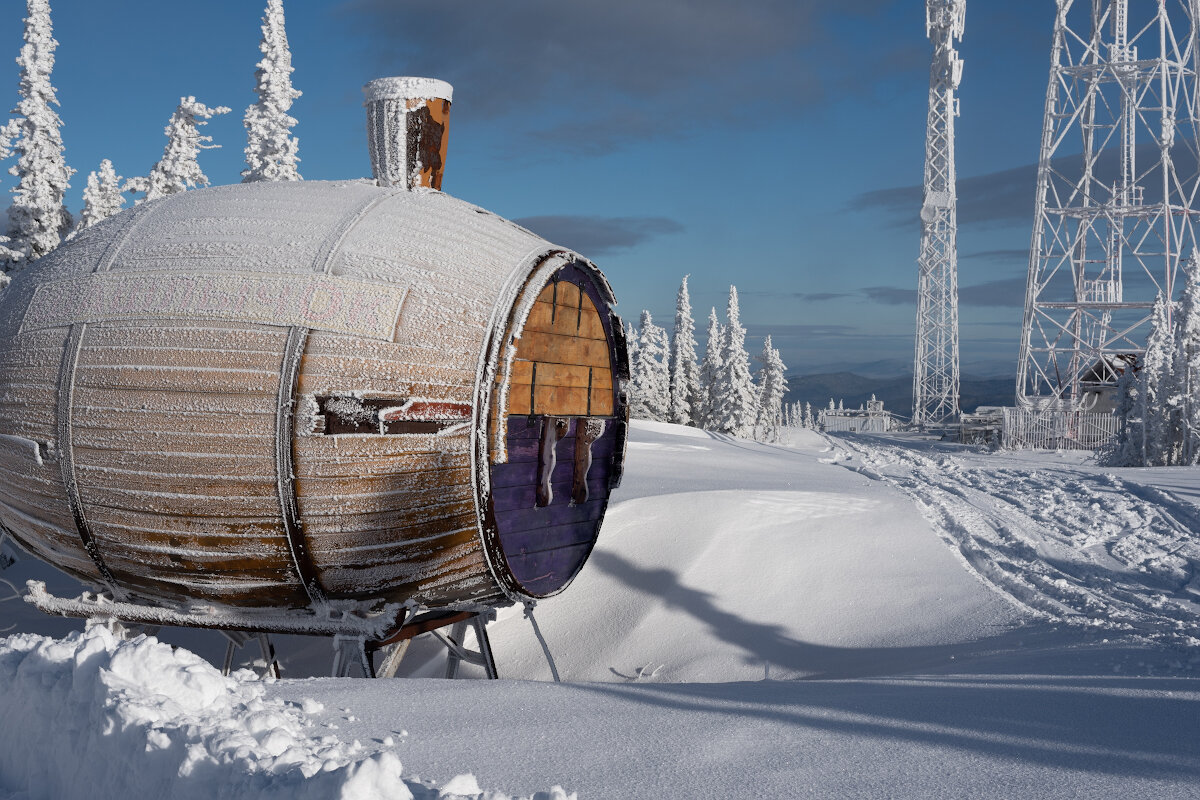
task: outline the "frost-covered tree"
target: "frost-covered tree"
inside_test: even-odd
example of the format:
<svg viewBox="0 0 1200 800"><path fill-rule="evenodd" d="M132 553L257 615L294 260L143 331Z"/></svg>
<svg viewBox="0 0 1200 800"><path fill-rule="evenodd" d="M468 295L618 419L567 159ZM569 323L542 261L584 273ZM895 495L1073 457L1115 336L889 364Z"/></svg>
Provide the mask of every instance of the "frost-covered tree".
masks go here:
<svg viewBox="0 0 1200 800"><path fill-rule="evenodd" d="M1097 453L1097 462L1105 466L1134 466L1142 463L1142 421L1138 415L1141 409L1140 382L1136 372L1136 361L1127 361L1118 379L1116 391L1117 397L1116 407L1114 413L1118 420L1117 434L1111 442Z"/></svg>
<svg viewBox="0 0 1200 800"><path fill-rule="evenodd" d="M54 108L58 103L51 79L57 42L53 39L49 0L27 0L27 16L24 21L24 44L16 61L20 67L18 104L14 112L17 116L6 125L3 138L10 140L18 161L8 171L18 179L8 211L8 257L3 269L10 271L53 250L72 227L72 218L64 204L64 195L73 171L65 162L60 128L63 123Z"/></svg>
<svg viewBox="0 0 1200 800"><path fill-rule="evenodd" d="M1167 404L1171 407L1173 422L1173 464L1194 465L1200 460L1200 401L1196 398L1200 388L1200 259L1194 251L1183 266L1185 285L1174 320L1176 332L1171 384L1172 390Z"/></svg>
<svg viewBox="0 0 1200 800"><path fill-rule="evenodd" d="M721 345L721 366L717 378L714 406L714 429L731 435L745 438L752 435L757 413L757 394L750 371L748 354L745 347L746 329L741 326L737 290L731 285L727 310L727 319L724 327Z"/></svg>
<svg viewBox="0 0 1200 800"><path fill-rule="evenodd" d="M262 21L262 37L259 47L264 57L257 65L255 90L259 100L247 108L244 119L248 140L245 150L247 168L241 173L244 182L301 180L298 170L298 139L290 134L297 120L288 114L294 100L301 96L301 92L293 88L291 81L291 56L286 33L282 0L269 0Z"/></svg>
<svg viewBox="0 0 1200 800"><path fill-rule="evenodd" d="M786 367L782 360L780 352L773 347L771 337L767 336L764 340L763 350L759 358L762 366L759 372L757 426L764 441L777 441L780 427L783 423L783 398L788 388L785 375Z"/></svg>
<svg viewBox="0 0 1200 800"><path fill-rule="evenodd" d="M705 355L701 365L699 378L700 382L699 398L695 410L697 426L706 429L715 429L715 412L718 381L722 361L721 348L723 333L715 308L711 308L708 322Z"/></svg>
<svg viewBox="0 0 1200 800"><path fill-rule="evenodd" d="M1168 301L1160 294L1156 299L1151 320L1151 326L1141 372L1141 394L1143 429L1143 454L1142 463L1146 465L1165 465L1170 446L1170 411L1167 400L1169 394L1172 374L1172 359L1174 351L1174 332L1168 318Z"/></svg>
<svg viewBox="0 0 1200 800"><path fill-rule="evenodd" d="M635 361L632 368L631 417L667 422L670 403L668 361L668 339L664 329L653 323L651 314L644 309L641 314Z"/></svg>
<svg viewBox="0 0 1200 800"><path fill-rule="evenodd" d="M811 403L807 402L804 405L804 420L803 427L812 429L816 427L816 425L812 410Z"/></svg>
<svg viewBox="0 0 1200 800"><path fill-rule="evenodd" d="M220 146L210 144L212 137L200 134L198 128L213 116L227 113L231 110L225 106L209 107L190 96L181 99L165 130L168 140L162 157L146 177L132 178L125 182L123 191L145 195L135 203L162 198L198 186L209 186L209 181L198 164L198 156L201 150L214 149Z"/></svg>
<svg viewBox="0 0 1200 800"><path fill-rule="evenodd" d="M670 421L679 424L689 425L697 423L696 405L700 394L700 380L696 354L695 324L693 318L688 289L688 276L685 275L678 290L675 317L670 356Z"/></svg>
<svg viewBox="0 0 1200 800"><path fill-rule="evenodd" d="M98 171L93 171L89 174L86 187L83 192L84 206L76 231L84 230L121 211L124 200L121 189L121 176L117 175L111 161L105 158L101 163Z"/></svg>

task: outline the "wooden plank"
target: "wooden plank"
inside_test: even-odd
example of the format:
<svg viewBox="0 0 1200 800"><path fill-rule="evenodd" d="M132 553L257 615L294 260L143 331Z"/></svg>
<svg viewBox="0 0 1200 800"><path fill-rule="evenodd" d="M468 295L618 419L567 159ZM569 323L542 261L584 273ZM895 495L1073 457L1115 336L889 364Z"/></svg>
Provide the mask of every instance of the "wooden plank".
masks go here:
<svg viewBox="0 0 1200 800"><path fill-rule="evenodd" d="M95 489L110 489L153 492L158 493L185 493L264 498L277 497L278 486L274 475L243 476L224 474L196 475L113 469L107 465L97 466L77 461L76 468L79 485Z"/></svg>
<svg viewBox="0 0 1200 800"><path fill-rule="evenodd" d="M352 373L328 374L301 372L298 382L298 393L324 395L354 392L366 395L415 397L443 399L451 402L470 403L473 393L473 386L449 382L440 382L427 376L398 377L387 377L375 375L356 375Z"/></svg>
<svg viewBox="0 0 1200 800"><path fill-rule="evenodd" d="M577 335L582 338L607 341L607 336L603 322L590 298L584 293L580 323Z"/></svg>
<svg viewBox="0 0 1200 800"><path fill-rule="evenodd" d="M571 523L566 523L527 530L515 531L502 535L501 540L503 549L507 557L526 555L581 545L589 545L595 542L599 531L601 514L593 518Z"/></svg>
<svg viewBox="0 0 1200 800"><path fill-rule="evenodd" d="M497 514L509 510L523 508L534 508L536 499L536 485L520 485L495 489L492 493L492 502ZM552 482L554 504L566 504L571 495L572 481ZM597 499L607 497L608 489L607 480L589 476L588 484L590 497Z"/></svg>
<svg viewBox="0 0 1200 800"><path fill-rule="evenodd" d="M391 492L384 496L367 494L353 496L314 494L297 496L302 519L306 521L309 516L340 516L411 509L416 507L425 508L434 508L467 501L474 498L474 488L468 483L456 485L438 486Z"/></svg>
<svg viewBox="0 0 1200 800"><path fill-rule="evenodd" d="M143 596L166 598L177 600L187 599L218 602L228 605L259 607L305 607L309 600L298 583L241 579L234 576L212 576L203 574L178 578L168 575L148 576L136 569L136 563L123 561L114 568L119 583Z"/></svg>
<svg viewBox="0 0 1200 800"><path fill-rule="evenodd" d="M192 494L179 494L168 492L140 491L136 489L97 488L81 484L79 488L82 502L87 514L94 505L124 511L139 511L151 513L167 513L204 518L223 519L226 515L262 517L279 510L278 494L262 497L196 493Z"/></svg>
<svg viewBox="0 0 1200 800"><path fill-rule="evenodd" d="M184 453L168 452L134 452L110 449L98 449L76 445L75 450L76 464L80 467L101 467L117 470L126 470L184 477L195 476L223 475L232 478L270 478L273 482L276 469L273 456L264 452L258 455L251 455L243 453L231 454L226 452L206 453L188 452Z"/></svg>
<svg viewBox="0 0 1200 800"><path fill-rule="evenodd" d="M240 434L206 433L178 433L171 431L135 431L94 428L80 426L75 428L73 437L77 448L96 450L117 450L129 453L182 453L223 454L233 457L248 455L259 457L274 454L274 437Z"/></svg>
<svg viewBox="0 0 1200 800"><path fill-rule="evenodd" d="M148 512L95 505L88 508L88 517L91 524L125 528L145 534L161 534L167 536L206 536L214 539L242 539L259 540L264 538L276 538L281 542L285 541L277 507L272 514L240 517L230 514L220 518L197 517L165 512Z"/></svg>
<svg viewBox="0 0 1200 800"><path fill-rule="evenodd" d="M23 337L19 337L8 346L0 351L0 368L13 367L40 367L44 368L61 360L65 343L65 336L51 347L27 347L20 344Z"/></svg>
<svg viewBox="0 0 1200 800"><path fill-rule="evenodd" d="M533 331L524 333L518 343L518 356L524 360L553 363L607 367L611 364L607 342Z"/></svg>
<svg viewBox="0 0 1200 800"><path fill-rule="evenodd" d="M454 503L436 502L429 505L336 515L307 515L303 517L303 530L312 542L325 538L321 546L334 547L343 536L345 541L358 541L364 543L376 540L379 535L391 536L391 531L404 531L427 522L431 523L468 516L474 520L475 500L460 499ZM361 540L354 539L361 534Z"/></svg>
<svg viewBox="0 0 1200 800"><path fill-rule="evenodd" d="M522 508L496 512L497 520L501 530L501 540L507 553L508 542L515 541L512 537L519 533L535 531L546 531L559 526L569 526L580 522L597 521L603 514L608 502L607 498L591 500L587 503L579 505L553 505L545 507Z"/></svg>
<svg viewBox="0 0 1200 800"><path fill-rule="evenodd" d="M537 439L510 439L508 444L509 454L509 464L514 465L523 463L536 462L538 458L540 444ZM615 438L611 433L607 433L595 441L591 447L594 463L603 459L611 458L614 451ZM559 440L556 452L560 461L571 462L574 451L575 436L570 435Z"/></svg>
<svg viewBox="0 0 1200 800"><path fill-rule="evenodd" d="M64 497L50 497L40 493L21 491L16 487L11 487L0 496L0 501L22 514L32 519L47 523L66 531L78 538L76 526Z"/></svg>
<svg viewBox="0 0 1200 800"><path fill-rule="evenodd" d="M554 332L554 320L556 316L554 305L549 302L544 302L539 299L532 307L523 329L527 331Z"/></svg>
<svg viewBox="0 0 1200 800"><path fill-rule="evenodd" d="M311 436L297 437L294 441L297 464L304 459L361 458L387 458L410 455L443 452L449 457L470 453L470 435L468 431L454 433L432 434L392 435L354 434L334 436Z"/></svg>
<svg viewBox="0 0 1200 800"><path fill-rule="evenodd" d="M80 365L76 372L76 384L85 387L172 391L191 391L199 393L274 395L278 388L278 371L223 369L184 369L160 366L142 368L134 367L107 367Z"/></svg>
<svg viewBox="0 0 1200 800"><path fill-rule="evenodd" d="M468 464L454 464L438 468L423 468L419 466L404 472L396 472L379 475L352 475L341 477L303 478L297 477L297 496L320 495L335 495L346 498L369 496L386 496L418 489L465 485L471 485L471 471Z"/></svg>
<svg viewBox="0 0 1200 800"><path fill-rule="evenodd" d="M333 591L352 591L360 595L386 589L389 595L421 600L424 592L436 586L461 579L464 574L478 574L486 570L486 564L477 540L445 550L434 560L421 559L380 565L367 565L347 567L329 567L321 572L321 581Z"/></svg>
<svg viewBox="0 0 1200 800"><path fill-rule="evenodd" d="M419 364L414 360L392 360L362 356L334 355L320 355L307 349L300 367L303 373L344 380L362 377L379 380L463 387L474 387L475 371L464 370L456 360L447 358L445 354L430 352L428 361ZM402 393L399 389L392 392Z"/></svg>
<svg viewBox="0 0 1200 800"><path fill-rule="evenodd" d="M156 320L148 324L135 326L107 324L89 326L84 349L110 349L116 351L138 350L171 352L181 349L197 351L223 351L231 349L281 356L287 337L286 329L238 326L231 323L228 327L221 323L210 325L193 323L182 326L173 326L170 320Z"/></svg>
<svg viewBox="0 0 1200 800"><path fill-rule="evenodd" d="M539 385L534 387L534 413L555 416L563 416L586 415L588 411L588 391L586 387L580 388L571 388L555 386L543 386Z"/></svg>
<svg viewBox="0 0 1200 800"><path fill-rule="evenodd" d="M451 453L437 452L415 452L392 456L370 457L339 457L308 459L303 464L297 463L295 467L296 477L305 479L379 477L398 475L420 470L439 470L458 467L469 467L470 461L465 451Z"/></svg>
<svg viewBox="0 0 1200 800"><path fill-rule="evenodd" d="M555 304L561 307L578 309L580 305L580 288L570 281L560 280L550 286L554 291Z"/></svg>
<svg viewBox="0 0 1200 800"><path fill-rule="evenodd" d="M176 348L114 347L98 347L85 345L80 351L78 364L82 367L165 367L278 372L282 359L282 349L275 351L257 351L244 349L235 339L229 339L221 349L203 349L182 344Z"/></svg>
<svg viewBox="0 0 1200 800"><path fill-rule="evenodd" d="M612 387L593 387L590 394L591 399L590 406L590 413L594 416L609 416L613 414L615 401Z"/></svg>
<svg viewBox="0 0 1200 800"><path fill-rule="evenodd" d="M425 561L435 561L445 549L473 543L477 535L475 524L459 525L447 525L432 529L419 539L408 541L377 542L367 546L323 549L318 561L323 569L347 567L373 567L386 568L393 564L415 564Z"/></svg>
<svg viewBox="0 0 1200 800"><path fill-rule="evenodd" d="M117 412L132 409L164 413L219 413L232 415L245 414L264 414L273 415L275 410L275 399L273 395L265 394L252 395L240 394L222 395L189 391L149 391L127 388L100 388L76 386L74 394L75 408L109 409Z"/></svg>
<svg viewBox="0 0 1200 800"><path fill-rule="evenodd" d="M273 413L250 413L230 414L216 410L163 412L138 409L115 410L78 405L72 411L72 425L97 429L119 429L135 431L168 431L179 434L185 433L274 436L275 430L275 417Z"/></svg>

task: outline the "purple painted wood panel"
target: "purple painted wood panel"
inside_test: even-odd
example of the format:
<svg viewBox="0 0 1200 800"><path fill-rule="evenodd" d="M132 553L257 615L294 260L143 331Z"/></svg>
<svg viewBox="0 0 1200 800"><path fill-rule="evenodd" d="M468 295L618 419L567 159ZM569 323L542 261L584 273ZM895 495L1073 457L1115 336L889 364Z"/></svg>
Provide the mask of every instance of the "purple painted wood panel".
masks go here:
<svg viewBox="0 0 1200 800"><path fill-rule="evenodd" d="M556 445L556 464L550 480L554 498L548 506L536 507L542 417L518 416L507 418L507 463L491 465L491 505L502 550L514 579L529 593L538 597L551 594L565 586L581 568L595 543L611 489L615 458L621 458L615 419L604 418L605 430L591 446L592 462L587 475L588 502L577 506L571 504L577 429L583 420L571 417L565 434ZM559 272L557 278L580 285L598 309L610 345L613 341L612 318L605 310L607 306L582 271L569 267Z"/></svg>

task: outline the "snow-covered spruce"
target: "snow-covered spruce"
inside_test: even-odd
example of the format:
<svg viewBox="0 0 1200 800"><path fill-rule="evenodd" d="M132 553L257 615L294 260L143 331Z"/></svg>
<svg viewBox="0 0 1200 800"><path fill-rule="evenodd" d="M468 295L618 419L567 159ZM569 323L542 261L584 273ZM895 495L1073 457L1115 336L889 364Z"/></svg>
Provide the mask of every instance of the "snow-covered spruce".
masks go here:
<svg viewBox="0 0 1200 800"><path fill-rule="evenodd" d="M706 429L713 429L715 425L714 413L716 393L718 389L718 378L721 367L721 344L723 333L715 308L711 308L708 321L706 348L699 375L700 385L699 398L696 405L696 426Z"/></svg>
<svg viewBox="0 0 1200 800"><path fill-rule="evenodd" d="M630 402L630 415L635 418L656 421L667 421L670 403L668 365L668 342L665 330L654 323L649 311L643 310L641 315L636 349L632 361L632 382Z"/></svg>
<svg viewBox="0 0 1200 800"><path fill-rule="evenodd" d="M1169 320L1168 307L1169 301L1160 294L1156 299L1152 315L1152 323L1142 369L1141 388L1143 428L1142 463L1147 466L1165 464L1166 459L1169 422L1167 412L1166 398L1169 392L1172 354L1174 350L1174 334Z"/></svg>
<svg viewBox="0 0 1200 800"><path fill-rule="evenodd" d="M247 108L244 119L248 142L245 151L247 168L241 173L243 182L301 180L298 170L298 139L290 134L297 120L288 114L294 100L301 96L301 92L293 88L290 75L294 70L287 38L282 0L268 0L262 21L262 37L259 47L264 57L257 65L255 91L259 99Z"/></svg>
<svg viewBox="0 0 1200 800"><path fill-rule="evenodd" d="M700 393L699 374L696 353L695 327L688 289L688 276L685 275L678 290L670 356L670 406L669 421L678 424L690 425L698 423L697 402Z"/></svg>
<svg viewBox="0 0 1200 800"><path fill-rule="evenodd" d="M49 0L28 0L23 44L17 62L20 67L19 102L14 112L17 116L5 126L3 138L11 141L11 148L17 156L17 163L8 170L18 180L8 212L8 242L0 253L5 271L11 271L55 249L72 227L72 218L64 204L64 195L74 171L67 165L63 156L64 148L60 130L62 122L54 108L59 104L51 80L57 43L53 36Z"/></svg>
<svg viewBox="0 0 1200 800"><path fill-rule="evenodd" d="M759 359L763 366L759 373L759 387L757 424L760 438L764 441L777 441L779 434L779 429L784 423L783 398L788 388L785 375L786 367L778 350L773 347L771 337L767 336Z"/></svg>
<svg viewBox="0 0 1200 800"><path fill-rule="evenodd" d="M727 319L721 342L721 364L716 377L715 391L713 397L713 430L744 438L752 436L757 413L757 396L749 366L749 357L745 347L746 329L741 326L737 290L731 285L727 309Z"/></svg>
<svg viewBox="0 0 1200 800"><path fill-rule="evenodd" d="M1196 465L1200 460L1200 400L1196 397L1200 387L1200 258L1194 250L1183 266L1185 284L1175 317L1175 350L1172 361L1171 394L1167 401L1172 413L1172 463L1182 465Z"/></svg>
<svg viewBox="0 0 1200 800"><path fill-rule="evenodd" d="M175 800L210 800L217 797L364 800L405 800L484 795L471 775L459 775L440 789L404 776L402 763L391 745L367 747L358 741L343 741L316 722L323 704L308 698L297 704L266 697L266 684L246 670L227 677L195 655L143 636L126 642L98 623L60 640L24 633L0 641L0 735L0 774L6 789L14 789L22 796L68 800L103 797L169 797ZM546 797L568 800L568 795L556 786ZM501 800L508 795L488 792L489 800Z"/></svg>
<svg viewBox="0 0 1200 800"><path fill-rule="evenodd" d="M117 213L122 209L124 199L121 190L122 177L117 175L111 161L105 158L101 163L99 170L90 173L83 193L84 207L77 226L76 231L84 230Z"/></svg>
<svg viewBox="0 0 1200 800"><path fill-rule="evenodd" d="M144 194L136 203L153 200L200 186L209 186L209 181L198 164L199 151L206 149L214 149L220 146L210 144L212 137L199 134L198 127L214 116L230 112L228 107L220 106L211 108L199 102L192 95L181 99L165 130L168 140L162 157L146 177L131 178L123 185L123 191Z"/></svg>

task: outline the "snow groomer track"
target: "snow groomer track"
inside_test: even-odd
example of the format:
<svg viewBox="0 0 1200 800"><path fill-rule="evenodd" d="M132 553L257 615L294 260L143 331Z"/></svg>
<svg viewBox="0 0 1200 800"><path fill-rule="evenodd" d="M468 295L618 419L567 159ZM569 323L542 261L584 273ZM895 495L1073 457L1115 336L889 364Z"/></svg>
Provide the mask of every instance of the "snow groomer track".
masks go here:
<svg viewBox="0 0 1200 800"><path fill-rule="evenodd" d="M1130 633L1165 644L1185 646L1200 645L1200 539L1200 508L1170 492L1096 467L1067 463L1048 467L1045 457L1035 465L1014 454L987 454L943 448L926 440L865 436L830 437L830 461L895 486L911 497L938 533L960 553L972 571L1015 602L1047 618L1109 631Z"/></svg>

